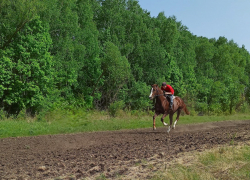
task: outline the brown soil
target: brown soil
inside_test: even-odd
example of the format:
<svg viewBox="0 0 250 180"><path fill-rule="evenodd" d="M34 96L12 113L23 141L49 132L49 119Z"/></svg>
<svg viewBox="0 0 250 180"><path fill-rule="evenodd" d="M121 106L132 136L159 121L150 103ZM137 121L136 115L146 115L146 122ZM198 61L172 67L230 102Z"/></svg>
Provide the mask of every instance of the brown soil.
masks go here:
<svg viewBox="0 0 250 180"><path fill-rule="evenodd" d="M163 158L169 162L177 157L179 153L194 151L202 151L205 149L212 148L216 146L241 142L249 142L250 138L250 120L244 121L230 121L207 123L192 125L177 125L176 130L171 130L170 135L166 133L167 127L158 128L155 132L151 129L141 129L103 132L85 133L61 135L51 135L31 137L11 138L0 139L0 179L58 179L93 179L98 176L104 179L114 179L119 176L126 179L136 166L144 161L159 160ZM140 179L141 173L137 172L133 179Z"/></svg>

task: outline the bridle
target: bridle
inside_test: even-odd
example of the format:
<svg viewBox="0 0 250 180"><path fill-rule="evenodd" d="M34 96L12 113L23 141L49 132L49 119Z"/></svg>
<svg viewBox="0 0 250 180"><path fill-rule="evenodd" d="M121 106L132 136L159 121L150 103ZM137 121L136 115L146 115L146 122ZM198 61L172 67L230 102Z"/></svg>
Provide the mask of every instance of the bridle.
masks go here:
<svg viewBox="0 0 250 180"><path fill-rule="evenodd" d="M158 93L158 88L155 90L157 91L157 95L154 96L156 97L161 96L165 94L158 94L159 92Z"/></svg>

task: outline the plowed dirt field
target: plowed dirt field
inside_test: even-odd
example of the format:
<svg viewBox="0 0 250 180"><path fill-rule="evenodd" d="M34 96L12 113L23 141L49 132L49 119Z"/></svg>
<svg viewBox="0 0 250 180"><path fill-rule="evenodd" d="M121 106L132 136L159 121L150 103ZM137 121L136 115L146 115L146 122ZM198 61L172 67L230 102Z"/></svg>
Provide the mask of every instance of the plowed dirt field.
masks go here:
<svg viewBox="0 0 250 180"><path fill-rule="evenodd" d="M170 135L168 135L166 127L159 127L155 132L151 129L124 130L118 131L84 133L60 135L51 135L31 137L9 138L0 139L0 179L29 179L27 180L43 179L94 179L98 176L108 179L114 179L119 176L125 179L138 179L151 178L148 176L143 178L143 173L140 174L139 170L135 170L136 164L146 161L161 161L163 158L165 162L170 162L177 157L179 153L194 151L200 151L220 145L241 142L249 142L250 138L250 120L240 121L229 121L206 123L191 125L177 125L175 130L171 130Z"/></svg>

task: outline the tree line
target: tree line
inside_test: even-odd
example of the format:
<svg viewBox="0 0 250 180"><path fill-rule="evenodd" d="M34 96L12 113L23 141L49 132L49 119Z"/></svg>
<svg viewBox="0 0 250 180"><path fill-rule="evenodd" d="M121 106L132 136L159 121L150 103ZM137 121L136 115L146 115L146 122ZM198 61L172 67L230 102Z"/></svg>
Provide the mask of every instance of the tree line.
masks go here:
<svg viewBox="0 0 250 180"><path fill-rule="evenodd" d="M250 71L250 55L244 46L239 47L233 40L229 40L225 37L213 38L200 37L195 35L174 16L168 17L162 12L156 17L151 17L150 12L141 8L137 0L10 0L0 0L0 108L8 114L18 114L21 110L25 109L27 113L33 114L50 111L56 108L83 108L106 109L112 105L131 110L147 110L152 107L152 103L148 98L151 83L160 85L164 81L171 85L175 90L175 94L183 98L196 112L205 113L229 113L246 110L250 99L249 79Z"/></svg>

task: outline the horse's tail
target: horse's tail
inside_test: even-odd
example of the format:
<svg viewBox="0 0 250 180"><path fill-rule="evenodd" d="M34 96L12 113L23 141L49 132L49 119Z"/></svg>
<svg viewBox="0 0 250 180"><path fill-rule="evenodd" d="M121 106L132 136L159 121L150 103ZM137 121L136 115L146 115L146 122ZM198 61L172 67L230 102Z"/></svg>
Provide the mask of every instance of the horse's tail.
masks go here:
<svg viewBox="0 0 250 180"><path fill-rule="evenodd" d="M184 110L187 115L191 114L190 113L187 108L185 104L184 106Z"/></svg>

